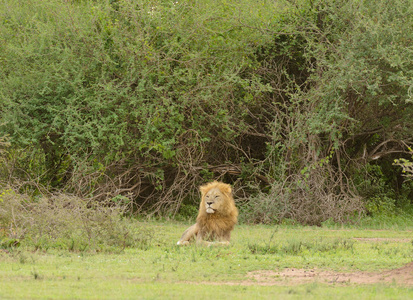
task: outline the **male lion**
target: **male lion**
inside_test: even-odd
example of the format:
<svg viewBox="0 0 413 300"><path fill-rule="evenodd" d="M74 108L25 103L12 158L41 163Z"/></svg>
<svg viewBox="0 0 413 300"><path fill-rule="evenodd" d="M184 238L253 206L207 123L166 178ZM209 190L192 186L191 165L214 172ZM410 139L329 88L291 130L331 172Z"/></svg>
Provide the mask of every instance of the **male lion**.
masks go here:
<svg viewBox="0 0 413 300"><path fill-rule="evenodd" d="M196 223L186 230L177 244L180 245L188 245L191 239L195 237L197 245L198 244L210 246L215 244L228 245L230 244L230 235L237 221L238 212L232 194L232 190L230 185L220 182L215 181L200 187L201 195L201 201L198 215Z"/></svg>

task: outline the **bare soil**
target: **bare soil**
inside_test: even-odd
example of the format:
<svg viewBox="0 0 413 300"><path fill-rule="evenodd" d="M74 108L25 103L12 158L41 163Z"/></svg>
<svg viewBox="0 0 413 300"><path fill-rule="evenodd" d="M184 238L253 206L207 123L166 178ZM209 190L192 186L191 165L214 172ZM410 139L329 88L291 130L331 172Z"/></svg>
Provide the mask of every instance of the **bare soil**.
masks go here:
<svg viewBox="0 0 413 300"><path fill-rule="evenodd" d="M400 268L378 272L353 272L349 273L317 270L318 269L299 269L289 268L282 271L277 271L265 270L249 272L246 280L239 282L199 282L195 284L220 285L239 285L248 286L257 285L261 286L286 285L295 285L316 282L331 284L345 285L350 284L377 284L381 283L388 284L396 284L402 286L413 286L413 262L412 262ZM190 284L194 284L194 282L185 282Z"/></svg>
<svg viewBox="0 0 413 300"><path fill-rule="evenodd" d="M248 273L248 278L247 282L255 283L261 285L300 284L314 282L313 281L331 284L366 284L389 283L393 283L405 286L413 286L413 262L400 268L381 272L356 272L346 273L327 271L322 271L315 269L306 270L304 269L286 269L280 272L272 271L256 271Z"/></svg>

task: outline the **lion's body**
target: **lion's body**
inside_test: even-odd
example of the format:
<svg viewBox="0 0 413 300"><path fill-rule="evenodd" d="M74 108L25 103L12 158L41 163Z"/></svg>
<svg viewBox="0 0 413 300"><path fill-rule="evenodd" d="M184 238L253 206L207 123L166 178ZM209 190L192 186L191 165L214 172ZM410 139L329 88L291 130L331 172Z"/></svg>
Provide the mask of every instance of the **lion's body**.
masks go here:
<svg viewBox="0 0 413 300"><path fill-rule="evenodd" d="M201 195L201 201L196 224L193 225L186 230L178 242L178 245L184 245L189 244L190 239L195 238L197 244L204 244L209 245L216 243L228 245L230 241L231 232L237 222L238 211L236 207L232 194L231 186L221 182L214 181L200 187Z"/></svg>

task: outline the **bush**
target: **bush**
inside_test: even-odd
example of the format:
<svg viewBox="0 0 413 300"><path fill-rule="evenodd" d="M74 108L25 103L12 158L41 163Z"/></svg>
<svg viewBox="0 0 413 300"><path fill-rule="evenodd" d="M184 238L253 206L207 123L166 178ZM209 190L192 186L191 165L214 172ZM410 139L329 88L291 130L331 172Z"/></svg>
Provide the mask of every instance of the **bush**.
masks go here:
<svg viewBox="0 0 413 300"><path fill-rule="evenodd" d="M261 221L271 215L277 220L288 215L304 223L318 224L329 217L345 220L355 213L362 213L367 202L370 209L390 212L404 201L401 192L410 186L398 175L399 170L391 166L394 157L405 151L405 143L410 140L410 116L412 112L411 99L413 55L407 50L413 38L413 31L407 27L412 25L410 16L413 8L411 2L401 1L390 4L385 1L370 3L352 1L345 3L333 1L294 2L296 9L286 21L292 27L283 27L290 32L292 38L284 40L284 49L300 49L303 60L299 61L299 66L305 66L305 71L299 72L300 68L291 68L291 63L297 61L294 51L286 51L292 55L284 57L281 76L274 76L272 87L276 90L283 87L284 94L277 98L279 104L271 125L272 140L267 145L267 156L262 165L274 183L270 193L253 199L252 208L246 211L254 213L251 219ZM366 193L354 179L361 172L366 172L368 177L374 177L374 166L384 170L379 177L381 193L366 197ZM278 62L278 52L269 52L266 59ZM280 39L275 42L280 46ZM365 196L363 203L360 196Z"/></svg>
<svg viewBox="0 0 413 300"><path fill-rule="evenodd" d="M268 90L259 77L247 75L256 63L252 55L259 33L247 27L239 27L237 20L239 13L229 6L221 7L212 2L201 4L179 3L129 3L125 1L106 2L84 1L71 3L35 1L29 5L20 6L10 1L3 3L1 39L8 42L0 51L5 71L0 75L1 107L3 124L2 129L10 133L12 144L18 149L24 147L26 153L35 158L31 163L41 171L30 178L39 177L41 184L58 189L64 188L83 197L115 196L132 192L138 197L137 205L148 204L176 212L183 198L202 181L200 171L240 159L236 138L249 145L255 141L248 138L256 122L244 113L247 107L257 107L256 95Z"/></svg>
<svg viewBox="0 0 413 300"><path fill-rule="evenodd" d="M407 0L366 2L354 1L296 1L259 3L255 1L200 2L130 1L33 1L23 4L7 0L1 4L0 39L4 45L0 50L0 59L3 71L0 75L0 131L10 134L9 163L2 169L9 181L13 178L25 191L43 189L57 193L62 191L95 201L121 196L133 199L136 210L175 215L184 201L188 205L198 203L197 185L206 180L221 179L234 184L239 197L247 201L255 220L266 219L279 220L287 215L302 222L319 224L325 217L346 221L348 215L365 211L360 198L364 192L353 185L354 176L378 164L386 178L387 202L399 206L399 193L412 193L411 187L391 164L402 155L411 138L413 58L410 48L413 39L412 2ZM327 203L339 203L333 210L343 208L343 212L324 215ZM305 199L310 210L301 210L300 199ZM381 210L389 208L376 200Z"/></svg>
<svg viewBox="0 0 413 300"><path fill-rule="evenodd" d="M340 193L334 193L335 190L340 190L340 182L335 182L334 176L330 177L320 173L320 170L313 170L308 178L303 176L294 180L287 180L282 186L276 183L272 185L270 193L266 194L260 194L249 201L247 207L243 208L243 216L240 221L258 223L278 223L285 219L291 219L307 225L316 225L321 226L322 223L328 220L338 223L345 223L357 221L361 216L363 212L363 205L361 197L353 194L346 194L344 190Z"/></svg>
<svg viewBox="0 0 413 300"><path fill-rule="evenodd" d="M61 248L73 251L87 251L117 250L129 247L137 247L145 249L150 246L152 238L152 232L141 225L136 226L131 220L123 217L126 205L118 202L96 205L96 203L89 203L76 197L64 195L58 195L50 197L39 197L34 201L26 196L17 193L11 189L6 189L0 195L0 226L3 237L2 245L21 245L32 246L38 249Z"/></svg>

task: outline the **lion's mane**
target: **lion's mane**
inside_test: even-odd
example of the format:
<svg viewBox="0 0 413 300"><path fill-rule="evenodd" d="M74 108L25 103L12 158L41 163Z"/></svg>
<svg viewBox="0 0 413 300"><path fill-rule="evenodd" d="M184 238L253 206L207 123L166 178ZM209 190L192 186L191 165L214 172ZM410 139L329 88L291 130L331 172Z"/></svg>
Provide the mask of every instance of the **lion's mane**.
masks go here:
<svg viewBox="0 0 413 300"><path fill-rule="evenodd" d="M186 230L178 242L178 245L187 245L192 238L195 238L198 244L205 244L210 245L216 243L211 243L207 241L219 241L217 243L229 245L231 232L237 222L238 212L232 194L231 186L222 182L214 181L200 187L201 195L201 201L197 218L196 223ZM213 213L208 213L206 209L206 195L213 189L218 189L222 196L223 201L220 203L220 207Z"/></svg>
<svg viewBox="0 0 413 300"><path fill-rule="evenodd" d="M215 181L199 187L202 195L197 221L201 235L205 237L208 236L213 239L220 239L231 232L237 222L238 212L232 194L232 190L230 185L220 182ZM205 196L212 188L218 188L225 197L224 199L226 200L220 210L213 214L207 214L205 207Z"/></svg>

